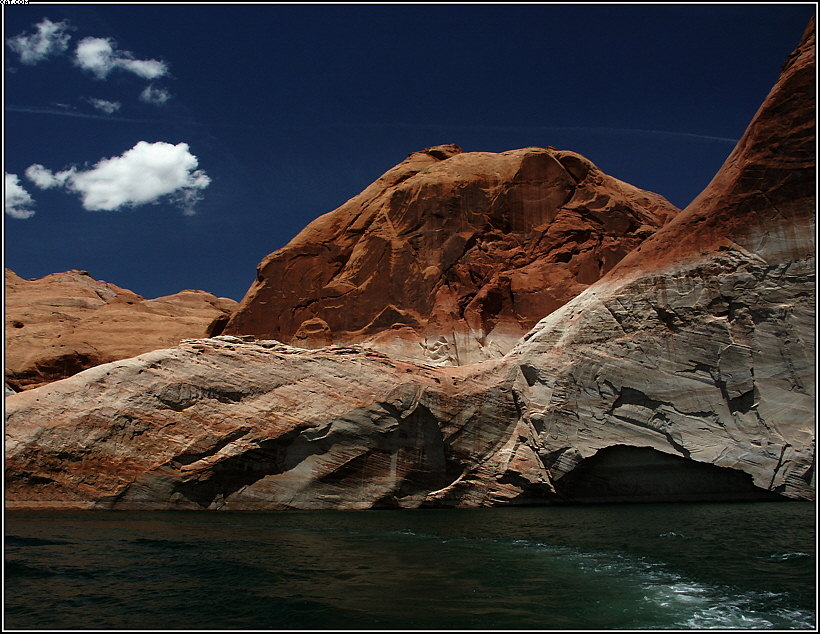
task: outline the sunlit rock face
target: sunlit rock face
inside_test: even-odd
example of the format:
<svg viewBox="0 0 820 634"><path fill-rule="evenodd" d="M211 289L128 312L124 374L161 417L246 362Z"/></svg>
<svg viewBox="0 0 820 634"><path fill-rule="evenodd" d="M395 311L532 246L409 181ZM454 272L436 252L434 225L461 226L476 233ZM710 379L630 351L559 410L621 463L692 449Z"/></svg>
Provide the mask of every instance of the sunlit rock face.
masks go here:
<svg viewBox="0 0 820 634"><path fill-rule="evenodd" d="M103 365L6 399L6 506L10 508L251 509L332 509L647 501L814 499L815 265L814 224L814 22L735 150L707 189L689 206L645 241L598 281L543 319L504 356L471 365L437 366L397 359L360 345L302 349L271 340L229 336L187 340L178 346ZM333 340L334 326L322 318L314 318L302 331Z"/></svg>
<svg viewBox="0 0 820 634"><path fill-rule="evenodd" d="M591 285L679 210L659 195L646 192L604 174L585 158L567 150L528 148L500 153L464 152L456 145L447 145L416 152L336 210L315 220L286 246L265 258L258 268L258 276L225 330L225 334L249 334L311 348L336 343L365 343L396 358L457 366L503 355L541 319Z"/></svg>
<svg viewBox="0 0 820 634"><path fill-rule="evenodd" d="M799 499L814 497L815 327L815 242L814 25L812 21L798 49L789 57L781 76L730 157L708 187L695 201L612 270L605 278L541 322L511 354L523 371L517 384L527 405L524 414L539 439L545 467L557 481L602 449L616 445L646 446L693 460L747 472L756 486Z"/></svg>
<svg viewBox="0 0 820 634"><path fill-rule="evenodd" d="M379 353L355 347L301 350L273 341L253 341L225 336L187 341L177 347L91 368L71 378L8 397L6 499L10 507L238 509L416 507L434 498L486 462L495 474L498 452L517 425L517 408L509 390L509 380L499 382L497 368L491 366L443 374L440 369L396 361ZM468 486L465 492L490 500L486 486L478 493Z"/></svg>
<svg viewBox="0 0 820 634"><path fill-rule="evenodd" d="M130 357L152 350L175 345L183 338L208 335L217 327L224 327L230 312L238 305L234 300L216 297L203 291L188 290L168 296L147 300L129 290L93 278L85 271L73 270L27 281L6 268L5 273L5 381L16 390L25 390L70 376L82 370L99 364Z"/></svg>

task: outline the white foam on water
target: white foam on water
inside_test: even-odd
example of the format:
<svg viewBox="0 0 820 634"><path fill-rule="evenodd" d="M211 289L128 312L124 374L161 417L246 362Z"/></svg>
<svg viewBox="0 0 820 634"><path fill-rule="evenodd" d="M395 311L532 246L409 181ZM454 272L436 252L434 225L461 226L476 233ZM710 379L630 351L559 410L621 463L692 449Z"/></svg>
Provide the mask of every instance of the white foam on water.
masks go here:
<svg viewBox="0 0 820 634"><path fill-rule="evenodd" d="M526 539L462 536L445 537L408 529L398 529L387 532L413 539L434 540L444 543L452 542L480 548L482 544L492 544L508 548L531 550L548 555L551 560L563 562L584 573L611 579L616 583L633 587L643 598L651 612L663 614L655 624L642 623L641 628L722 629L814 629L814 614L806 611L777 608L772 602L786 597L775 593L740 591L734 588L707 584L681 576L673 571L665 564L642 557L607 551L583 551L576 548ZM790 559L809 557L807 553L775 553L771 558ZM671 531L658 536L678 539L687 537ZM646 618L638 615L642 610L636 608L636 618Z"/></svg>
<svg viewBox="0 0 820 634"><path fill-rule="evenodd" d="M813 627L813 615L804 611L773 608L767 609L773 599L784 598L781 594L769 592L739 592L729 587L712 586L668 574L658 576L644 584L645 600L667 610L675 620L674 626L689 629L758 629L787 628L792 629L809 628Z"/></svg>
<svg viewBox="0 0 820 634"><path fill-rule="evenodd" d="M658 623L657 627L689 629L814 629L814 613L771 607L773 600L783 599L785 595L769 592L740 591L731 587L715 586L686 578L668 569L666 565L641 557L614 552L584 552L565 547L515 540L514 545L522 544L571 562L579 569L593 574L617 579L618 583L635 584L644 593L644 600L667 615L666 623ZM781 558L796 558L810 555L802 553L785 553Z"/></svg>
<svg viewBox="0 0 820 634"><path fill-rule="evenodd" d="M777 553L770 555L770 558L780 560L801 559L799 558L811 557L810 553L798 552L791 552L787 553Z"/></svg>
<svg viewBox="0 0 820 634"><path fill-rule="evenodd" d="M731 605L727 606L713 606L699 611L681 625L688 628L701 629L750 629L773 628L774 624L766 618L744 614L738 607Z"/></svg>
<svg viewBox="0 0 820 634"><path fill-rule="evenodd" d="M816 615L807 613L799 610L793 610L782 609L775 611L775 614L786 622L794 624L790 627L794 629L805 629L816 630L817 628Z"/></svg>
<svg viewBox="0 0 820 634"><path fill-rule="evenodd" d="M720 604L697 611L682 623L683 627L699 629L770 629L774 628L799 629L815 629L814 616L810 613L798 610L774 609L767 611L761 611L756 608L765 598L763 594L771 596L771 592L758 595L750 593L732 599L724 596Z"/></svg>
<svg viewBox="0 0 820 634"><path fill-rule="evenodd" d="M677 533L673 531L670 531L665 533L659 534L659 537L666 538L685 538L684 534Z"/></svg>

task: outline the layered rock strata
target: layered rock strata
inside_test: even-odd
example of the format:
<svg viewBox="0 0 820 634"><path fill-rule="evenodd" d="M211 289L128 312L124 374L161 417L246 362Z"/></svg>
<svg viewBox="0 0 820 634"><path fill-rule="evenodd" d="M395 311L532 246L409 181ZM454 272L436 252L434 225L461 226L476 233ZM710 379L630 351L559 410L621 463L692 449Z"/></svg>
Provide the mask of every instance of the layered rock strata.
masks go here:
<svg viewBox="0 0 820 634"><path fill-rule="evenodd" d="M814 499L814 79L814 22L731 157L701 196L596 283L538 323L506 356L477 364L452 368L400 361L357 345L304 350L273 341L226 336L186 341L180 346L93 368L68 379L7 398L6 501L8 507L243 509L418 507L608 501Z"/></svg>
<svg viewBox="0 0 820 634"><path fill-rule="evenodd" d="M433 368L395 361L375 351L340 347L312 351L296 349L274 341L249 341L224 336L183 342L180 346L93 368L69 379L8 397L6 501L11 507L54 506L84 508L367 508L383 505L419 506L433 491L445 488L471 465L490 459L516 426L516 409L507 388L492 379L482 380L473 368L467 376L443 375Z"/></svg>
<svg viewBox="0 0 820 634"><path fill-rule="evenodd" d="M412 154L353 199L311 223L285 247L268 256L259 266L257 278L224 333L274 339L303 347L318 347L335 343L363 342L394 357L440 364L460 365L500 356L541 319L591 285L679 210L661 197L609 177L578 153L533 147L501 153L463 152L457 145L443 145Z"/></svg>
<svg viewBox="0 0 820 634"><path fill-rule="evenodd" d="M738 144L710 185L680 214L616 266L607 277L537 325L510 355L523 371L516 385L527 405L522 414L539 436L544 466L557 481L602 450L621 444L653 447L666 453L748 473L756 486L794 498L814 497L815 343L815 112L814 24L812 20L797 50L790 56L779 79Z"/></svg>
<svg viewBox="0 0 820 634"><path fill-rule="evenodd" d="M23 279L7 268L5 274L5 380L14 390L25 390L70 376L84 369L115 360L132 357L148 351L175 345L184 338L218 334L237 304L234 300L216 297L204 291L188 290L155 299L147 299L113 284L93 279L86 271L73 270L30 280Z"/></svg>

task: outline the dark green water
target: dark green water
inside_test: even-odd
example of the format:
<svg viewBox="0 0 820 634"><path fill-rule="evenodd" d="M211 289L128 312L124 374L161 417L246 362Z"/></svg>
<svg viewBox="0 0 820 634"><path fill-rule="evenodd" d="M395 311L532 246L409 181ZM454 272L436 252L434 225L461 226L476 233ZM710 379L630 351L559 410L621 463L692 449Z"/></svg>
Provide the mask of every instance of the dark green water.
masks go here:
<svg viewBox="0 0 820 634"><path fill-rule="evenodd" d="M671 504L404 511L234 513L179 512L7 512L5 518L5 629L390 629L814 629L816 611L815 560L815 507L798 503Z"/></svg>

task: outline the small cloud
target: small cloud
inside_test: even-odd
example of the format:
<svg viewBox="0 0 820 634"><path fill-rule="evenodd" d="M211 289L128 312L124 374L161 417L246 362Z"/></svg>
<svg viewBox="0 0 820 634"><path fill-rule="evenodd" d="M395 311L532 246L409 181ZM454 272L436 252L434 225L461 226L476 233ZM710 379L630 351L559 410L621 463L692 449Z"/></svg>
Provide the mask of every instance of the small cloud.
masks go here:
<svg viewBox="0 0 820 634"><path fill-rule="evenodd" d="M115 68L131 72L145 79L154 79L166 75L168 71L167 63L156 60L136 60L131 52L117 50L115 42L109 38L86 37L78 43L75 53L75 64L82 69L91 72L99 79L105 79Z"/></svg>
<svg viewBox="0 0 820 634"><path fill-rule="evenodd" d="M72 172L69 170L55 174L50 170L39 164L33 164L26 169L25 173L26 177L36 185L39 189L49 189L58 186L63 186Z"/></svg>
<svg viewBox="0 0 820 634"><path fill-rule="evenodd" d="M100 79L104 79L115 67L114 49L111 41L105 38L100 38L86 37L79 43L75 52L75 64L81 68L93 73Z"/></svg>
<svg viewBox="0 0 820 634"><path fill-rule="evenodd" d="M31 208L35 203L27 191L22 187L16 174L4 173L4 183L5 213L14 218L21 219L27 219L34 215L35 211Z"/></svg>
<svg viewBox="0 0 820 634"><path fill-rule="evenodd" d="M140 100L146 103L154 105L161 105L167 102L170 98L170 93L166 90L162 88L154 88L153 85L148 85L140 94Z"/></svg>
<svg viewBox="0 0 820 634"><path fill-rule="evenodd" d="M188 216L196 215L195 205L203 198L203 196L200 189L182 189L171 196L172 202L182 210L183 215Z"/></svg>
<svg viewBox="0 0 820 634"><path fill-rule="evenodd" d="M60 185L81 196L83 208L92 211L107 211L157 202L165 196L181 208L186 215L193 215L193 205L201 198L201 191L209 186L211 179L198 166L198 158L189 152L189 147L185 142L174 145L162 142L150 143L141 140L132 148L121 155L100 160L90 170L80 171L74 167L55 173L38 164L29 167L25 174L39 187L47 188Z"/></svg>
<svg viewBox="0 0 820 634"><path fill-rule="evenodd" d="M154 79L166 75L168 71L167 66L164 62L156 60L138 60L125 58L117 59L119 67L131 72L145 79Z"/></svg>
<svg viewBox="0 0 820 634"><path fill-rule="evenodd" d="M81 68L95 74L99 79L103 79L116 67L116 63L114 53L114 47L110 39L104 38L87 37L80 41L75 52L75 64Z"/></svg>
<svg viewBox="0 0 820 634"><path fill-rule="evenodd" d="M34 65L51 56L58 55L67 50L70 36L67 31L71 28L67 22L52 23L48 18L44 18L36 27L36 32L28 35L20 34L7 40L8 46L19 55L21 63L28 65Z"/></svg>
<svg viewBox="0 0 820 634"><path fill-rule="evenodd" d="M85 100L95 108L107 114L112 114L120 109L121 103L117 102L113 102L102 99L92 98L90 97Z"/></svg>

